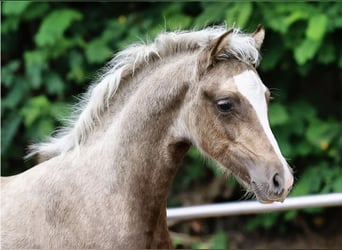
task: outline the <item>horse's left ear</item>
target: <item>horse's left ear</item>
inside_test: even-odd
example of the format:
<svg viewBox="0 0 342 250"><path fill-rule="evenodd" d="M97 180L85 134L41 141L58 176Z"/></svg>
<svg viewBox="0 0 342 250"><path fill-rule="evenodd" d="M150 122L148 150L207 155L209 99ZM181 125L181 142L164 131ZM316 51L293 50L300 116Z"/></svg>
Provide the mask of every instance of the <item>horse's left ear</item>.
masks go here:
<svg viewBox="0 0 342 250"><path fill-rule="evenodd" d="M262 25L259 24L256 30L251 34L254 39L256 44L256 47L259 51L261 47L264 40L265 35L265 31Z"/></svg>
<svg viewBox="0 0 342 250"><path fill-rule="evenodd" d="M229 30L213 40L203 49L199 55L198 60L198 70L199 76L203 75L208 69L209 68L217 61L225 48L229 46L229 42L233 33L233 29Z"/></svg>

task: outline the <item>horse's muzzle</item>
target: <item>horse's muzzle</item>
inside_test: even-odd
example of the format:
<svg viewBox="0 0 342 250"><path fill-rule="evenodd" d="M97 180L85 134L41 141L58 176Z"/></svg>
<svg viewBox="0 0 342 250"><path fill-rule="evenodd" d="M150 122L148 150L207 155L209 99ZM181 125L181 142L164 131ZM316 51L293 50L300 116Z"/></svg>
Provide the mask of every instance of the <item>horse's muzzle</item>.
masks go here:
<svg viewBox="0 0 342 250"><path fill-rule="evenodd" d="M283 202L292 188L293 181L293 177L292 176L290 182L289 180L285 181L285 178L280 175L281 174L275 173L269 181L265 182L260 182L252 181L251 184L253 190L256 196L257 200L261 203Z"/></svg>

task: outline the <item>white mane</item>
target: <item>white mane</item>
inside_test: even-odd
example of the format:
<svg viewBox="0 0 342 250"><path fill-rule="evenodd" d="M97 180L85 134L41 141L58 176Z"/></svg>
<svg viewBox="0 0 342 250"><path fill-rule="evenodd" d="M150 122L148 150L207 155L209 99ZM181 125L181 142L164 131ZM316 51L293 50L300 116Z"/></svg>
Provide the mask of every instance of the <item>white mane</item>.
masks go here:
<svg viewBox="0 0 342 250"><path fill-rule="evenodd" d="M135 70L156 58L163 58L181 51L193 50L207 45L213 39L227 31L226 27L222 26L218 26L196 31L179 31L159 34L153 42L149 44L136 44L132 45L118 53L107 65L103 75L91 85L88 91L81 102L77 106L77 111L78 115L71 119L69 126L59 131L56 135L49 138L47 142L30 146L30 152L27 157L30 157L39 154L47 158L64 153L83 143L100 119L102 113L108 107L110 99L112 98L121 82L122 77L131 74L133 75ZM260 57L259 51L257 50L254 38L245 34L241 33L239 29L234 29L229 45L229 49L228 53L237 59L254 65L258 64Z"/></svg>

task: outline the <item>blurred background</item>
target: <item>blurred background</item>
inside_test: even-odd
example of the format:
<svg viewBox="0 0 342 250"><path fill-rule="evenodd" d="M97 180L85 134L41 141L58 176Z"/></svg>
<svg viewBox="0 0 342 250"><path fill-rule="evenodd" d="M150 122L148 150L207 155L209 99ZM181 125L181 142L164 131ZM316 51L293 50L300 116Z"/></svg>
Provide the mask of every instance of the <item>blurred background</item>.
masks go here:
<svg viewBox="0 0 342 250"><path fill-rule="evenodd" d="M229 26L239 27L245 32L253 32L259 23L266 28L266 36L262 51L262 59L259 72L264 83L271 89L273 97L269 110L271 126L283 153L294 168L296 180L291 196L323 193L342 192L342 47L342 3L336 2L267 3L257 2L181 2L76 3L26 2L1 2L1 175L6 176L22 172L34 165L33 160L23 161L28 145L43 139L64 123L60 119L69 115L71 105L77 101L77 96L84 92L101 68L117 51L134 42L151 40L161 31L198 28L225 23ZM184 221L170 226L175 247L182 248L338 248L342 247L341 207L333 208L315 208L259 215L238 216ZM244 199L244 191L234 179L222 175L211 162L202 158L196 149L191 148L169 194L168 207L224 202Z"/></svg>

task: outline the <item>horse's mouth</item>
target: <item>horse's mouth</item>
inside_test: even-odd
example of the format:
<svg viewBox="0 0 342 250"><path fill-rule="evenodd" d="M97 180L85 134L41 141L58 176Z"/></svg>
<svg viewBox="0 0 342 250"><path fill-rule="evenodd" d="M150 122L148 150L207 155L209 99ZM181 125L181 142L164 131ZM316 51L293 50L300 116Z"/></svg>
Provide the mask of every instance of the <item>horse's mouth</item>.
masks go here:
<svg viewBox="0 0 342 250"><path fill-rule="evenodd" d="M275 202L282 202L285 200L287 192L282 192L278 194L271 192L269 185L267 183L257 182L253 180L253 179L247 171L245 172L241 172L234 173L232 170L232 173L240 184L249 192L254 193L255 197L260 203L267 204Z"/></svg>
<svg viewBox="0 0 342 250"><path fill-rule="evenodd" d="M270 192L267 184L258 184L253 181L251 183L251 187L256 197L256 198L260 203L267 204L275 202L282 202L284 201L286 197L283 195L277 195L273 194Z"/></svg>
<svg viewBox="0 0 342 250"><path fill-rule="evenodd" d="M258 201L263 204L269 204L275 202L282 202L287 198L283 195L278 195L280 196L275 195L270 192L267 184L257 184L256 182L252 181L251 182L249 178L242 178L237 177L238 182L248 190L248 192L253 192L257 200Z"/></svg>

